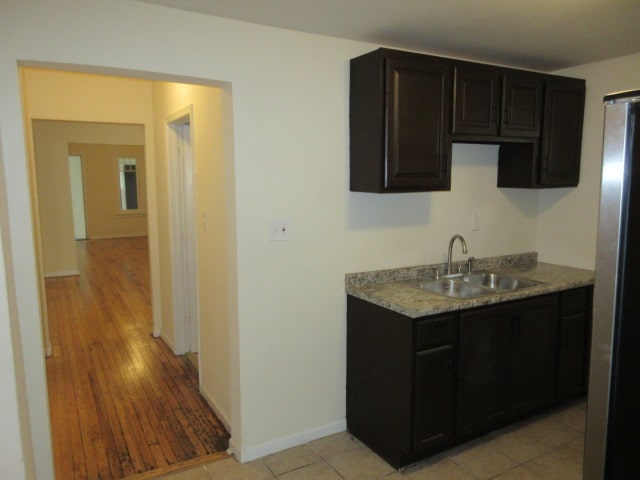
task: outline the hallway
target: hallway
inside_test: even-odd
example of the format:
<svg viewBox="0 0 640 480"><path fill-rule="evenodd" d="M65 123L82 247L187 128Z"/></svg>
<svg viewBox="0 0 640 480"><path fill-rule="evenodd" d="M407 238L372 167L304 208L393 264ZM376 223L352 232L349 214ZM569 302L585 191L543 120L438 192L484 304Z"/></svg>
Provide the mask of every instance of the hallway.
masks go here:
<svg viewBox="0 0 640 480"><path fill-rule="evenodd" d="M158 473L171 471L174 465L183 465L197 457L212 459L226 456L229 435L199 394L197 369L185 357L175 356L161 339L152 337L151 302L147 237L76 241L80 276L46 278L47 307L53 354L46 361L56 476L63 480L86 479L118 479L158 469Z"/></svg>

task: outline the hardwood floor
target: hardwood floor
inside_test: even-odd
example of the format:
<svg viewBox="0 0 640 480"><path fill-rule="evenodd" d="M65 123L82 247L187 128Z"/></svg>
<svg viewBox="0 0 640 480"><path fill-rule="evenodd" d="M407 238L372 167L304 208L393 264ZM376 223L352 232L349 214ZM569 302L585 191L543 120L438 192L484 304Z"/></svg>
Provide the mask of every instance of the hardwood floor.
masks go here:
<svg viewBox="0 0 640 480"><path fill-rule="evenodd" d="M184 356L175 356L161 339L152 337L151 304L147 237L77 241L80 276L51 278L46 279L47 304L53 355L46 360L56 477L60 480L119 479L156 469L171 470L171 466L216 452L225 452L228 447L228 434L198 392L198 375L193 365Z"/></svg>

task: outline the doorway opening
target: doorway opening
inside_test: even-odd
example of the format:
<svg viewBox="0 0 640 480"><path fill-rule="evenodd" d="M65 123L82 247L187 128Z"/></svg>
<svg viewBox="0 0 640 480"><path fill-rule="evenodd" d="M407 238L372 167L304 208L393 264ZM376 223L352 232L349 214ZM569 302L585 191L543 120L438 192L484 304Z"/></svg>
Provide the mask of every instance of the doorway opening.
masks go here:
<svg viewBox="0 0 640 480"><path fill-rule="evenodd" d="M194 321L181 325L173 320L173 305L180 302L180 298L173 295L172 282L175 272L173 266L179 263L185 266L184 282L180 288L183 293L182 300L193 313L199 313L197 280L203 276L210 283L211 276L216 275L221 279L219 283L229 288L228 280L230 264L225 262L222 268L211 268L210 264L204 267L198 264L196 254L197 240L196 203L194 192L198 189L194 183L195 158L191 153L198 148L193 143L193 118L185 104L199 108L199 124L206 131L209 126L202 118L214 118L218 127L223 117L221 102L221 89L213 86L182 84L118 77L107 77L33 68L25 68L24 76L34 75L25 84L25 97L29 97L30 88L36 89L47 83L65 82L63 76L72 75L75 81L87 82L87 91L94 91L95 105L84 105L80 108L73 108L74 94L59 99L51 98L52 112L43 116L57 119L64 118L66 122L96 122L115 123L119 120L133 120L144 129L145 145L145 158L149 160L146 172L139 169L144 163L132 162L133 155L124 155L125 160L115 168L116 176L125 173L124 189L120 188L116 204L120 207L126 203L127 209L118 215L130 219L135 217L138 202L146 198L149 210L149 241L147 253L150 264L150 285L153 316L153 333L155 337L162 337L171 348L171 354L189 351L199 351L204 339L209 350L216 349L216 363L207 361L196 375L195 387L207 407L212 409L221 422L218 438L226 437L225 444L213 445L216 451L226 451L229 437L224 430L230 431L230 413L233 409L231 402L238 379L232 378L228 372L238 370L230 364L237 359L226 356L230 348L216 348L216 342L232 343L231 337L218 335L213 329L224 332L235 331L228 328L232 315L215 316L211 314L212 302L219 302L214 307L223 312L234 313L232 309L221 303L229 300L226 289L218 289L215 294L207 298L204 315L207 320L205 330L199 329ZM207 208L217 209L214 228L209 229L208 235L216 240L206 242L210 249L216 248L215 257L223 259L228 257L228 246L227 222L232 218L219 208L221 202L203 202L199 209L197 218L213 218ZM167 446L158 439L158 443L146 442L152 454L141 452L132 468L135 473L154 465L150 457L162 457L158 449L166 453ZM118 366L113 364L110 369L129 371L133 382L144 366L152 363L163 364L160 360L152 355L152 360L144 359L136 354L129 354L128 364ZM135 113L127 104L127 94L141 86L152 102L147 111ZM224 142L220 141L214 152L206 150L211 145L205 145L204 158L218 169L225 160L225 153L222 148ZM126 82L121 89L121 98L100 99L103 89L99 86L105 82L111 83ZM146 192L136 189L140 196L133 202L131 165L135 165L137 175L146 177L148 188ZM233 184L220 175L205 179L208 187L222 197L228 193L224 186ZM173 446L179 444L186 445L183 453L190 457L188 441L194 446L194 455L202 457L204 447L196 447L196 437L168 442ZM33 139L32 124L35 119L27 108L32 107L37 110L33 103L26 102L24 106L28 139ZM34 193L35 200L32 206L34 214L34 230L39 231L43 222L41 209L36 208L39 191L37 189ZM36 239L40 266L41 296L45 293L42 263L42 242ZM85 252L78 256L94 253L97 239L92 239L90 233L86 232L88 239L84 244ZM125 404L119 406L114 402L114 411L131 410L142 416L144 408L130 407ZM79 445L84 443L87 435L68 435L72 439L77 452L81 451ZM199 407L191 401L179 402L177 404L190 404L192 408L192 418L199 423L203 417L195 412ZM158 463L172 468L176 465L169 455ZM172 203L176 198L176 184L174 180L178 181L179 189L192 195L178 195L175 209ZM173 154L169 141L172 134L178 155L170 162ZM99 401L96 396L85 393L82 401L88 404L93 400ZM120 300L115 300L110 307L102 310L109 312L111 308L119 309ZM80 366L87 357L78 356L72 365ZM212 106L220 110L214 114L201 115ZM92 377L90 372L81 386L92 385ZM193 94L195 102L184 101L192 89L197 92ZM122 299L129 295L126 289L119 292L116 296ZM72 176L67 154L64 169ZM137 275L136 267L125 272L132 277ZM91 329L77 330L76 335L83 331L88 336L93 333ZM200 427L194 426L190 434L199 435ZM112 112L118 112L117 106L121 106L122 116L114 116ZM171 106L179 97L182 108ZM34 146L30 145L32 167L34 160ZM173 231L177 221L182 226L179 231ZM72 243L76 235L74 227L70 236ZM192 242L190 246L181 241L183 237ZM209 101L208 95L217 98L217 103ZM73 328L68 325L62 328L69 333ZM141 423L139 431L149 433ZM185 457L175 454L178 463ZM224 136L220 131L209 137ZM138 430L130 429L130 435L136 435ZM71 194L69 194L69 210L71 210ZM206 258L211 258L210 252L205 251ZM208 174L208 165L202 170ZM220 384L219 377L223 377L224 383ZM42 330L46 336L46 323ZM171 389L183 390L175 385ZM151 403L147 412L151 416ZM180 89L180 96L173 93ZM73 91L62 87L61 91ZM117 279L107 283L116 284ZM83 113L79 119L77 111ZM180 112L177 116L169 112ZM96 412L101 410L94 404ZM165 112L155 116L155 112ZM53 218L53 223L57 222L58 218ZM204 221L204 231L208 232ZM69 281L73 282L74 278L70 276ZM39 113L47 111L40 108ZM178 372L174 378L181 377ZM43 98L40 94L33 97ZM182 341L180 346L175 340ZM198 138L207 138L206 134ZM129 103L133 103L129 95ZM66 185L71 181L67 178ZM76 306L81 303L78 299ZM77 164L77 160L70 161Z"/></svg>

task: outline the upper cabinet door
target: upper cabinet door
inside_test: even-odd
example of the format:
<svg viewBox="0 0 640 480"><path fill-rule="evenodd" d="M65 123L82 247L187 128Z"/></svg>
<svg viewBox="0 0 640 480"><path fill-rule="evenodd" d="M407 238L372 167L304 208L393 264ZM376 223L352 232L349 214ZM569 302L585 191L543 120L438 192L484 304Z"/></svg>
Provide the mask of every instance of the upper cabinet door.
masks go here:
<svg viewBox="0 0 640 480"><path fill-rule="evenodd" d="M520 74L511 72L504 75L504 82L502 108L502 119L500 132L502 136L523 137L531 137L536 138L540 136L540 123L542 111L543 95L543 78L531 73Z"/></svg>
<svg viewBox="0 0 640 480"><path fill-rule="evenodd" d="M386 141L387 157L385 177L385 189L426 189L441 190L450 188L450 161L448 136L450 91L451 85L451 66L444 64L420 60L389 58L386 61L386 89L385 93L387 137Z"/></svg>
<svg viewBox="0 0 640 480"><path fill-rule="evenodd" d="M501 100L500 96L502 80L502 73L494 67L486 67L479 65L462 65L455 68L454 83L454 88L452 133L456 134L487 135L498 135L498 117Z"/></svg>
<svg viewBox="0 0 640 480"><path fill-rule="evenodd" d="M580 161L585 94L585 86L583 81L554 80L547 83L545 95L544 119L540 181L540 185L547 187L574 186L578 185L580 170Z"/></svg>

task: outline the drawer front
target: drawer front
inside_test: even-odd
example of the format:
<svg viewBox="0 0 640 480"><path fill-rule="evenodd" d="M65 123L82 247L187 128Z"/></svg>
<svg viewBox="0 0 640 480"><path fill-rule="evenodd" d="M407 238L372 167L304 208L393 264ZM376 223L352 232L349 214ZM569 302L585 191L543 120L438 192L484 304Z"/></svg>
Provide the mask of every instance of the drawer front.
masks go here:
<svg viewBox="0 0 640 480"><path fill-rule="evenodd" d="M448 315L420 321L417 326L417 330L416 351L426 350L445 345L454 344L456 333L456 324L454 315Z"/></svg>
<svg viewBox="0 0 640 480"><path fill-rule="evenodd" d="M580 288L567 291L561 293L560 302L560 313L562 316L585 312L587 309L587 288Z"/></svg>

